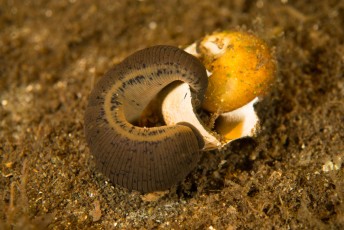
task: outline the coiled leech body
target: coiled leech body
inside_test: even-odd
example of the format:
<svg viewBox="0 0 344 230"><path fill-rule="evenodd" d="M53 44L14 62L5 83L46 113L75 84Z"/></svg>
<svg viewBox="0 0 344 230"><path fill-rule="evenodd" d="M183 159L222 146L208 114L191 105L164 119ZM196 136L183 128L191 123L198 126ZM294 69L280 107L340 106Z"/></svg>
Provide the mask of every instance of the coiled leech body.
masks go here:
<svg viewBox="0 0 344 230"><path fill-rule="evenodd" d="M179 81L188 83L193 93L193 100L200 104L207 86L207 78L206 71L202 64L194 57L180 49L169 46L154 46L137 52L130 56L112 69L99 81L89 97L89 102L85 114L85 136L91 151L95 158L99 169L114 183L132 190L147 192L166 189L185 178L188 173L194 168L200 158L199 151L204 145L202 137L191 125L185 123L172 126L165 126L148 128L136 126L132 124L141 114L143 110L148 104L161 90L172 82Z"/></svg>

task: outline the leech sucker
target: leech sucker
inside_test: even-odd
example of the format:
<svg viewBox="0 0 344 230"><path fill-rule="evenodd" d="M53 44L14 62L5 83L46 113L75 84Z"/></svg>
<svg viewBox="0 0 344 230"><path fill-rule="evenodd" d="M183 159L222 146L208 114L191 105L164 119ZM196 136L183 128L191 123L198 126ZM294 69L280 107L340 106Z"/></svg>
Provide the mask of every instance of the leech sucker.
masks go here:
<svg viewBox="0 0 344 230"><path fill-rule="evenodd" d="M188 123L184 123L171 126L164 126L148 128L135 126L131 124L137 119L148 104L161 90L172 82L179 81L188 83L193 93L193 99L199 103L203 100L203 96L207 87L207 76L205 68L198 59L180 49L170 46L155 46L136 52L114 67L101 78L91 93L85 113L85 132L86 140L100 170L114 183L132 190L143 192L148 192L167 189L185 178L196 165L200 157L200 151L204 144L199 132Z"/></svg>

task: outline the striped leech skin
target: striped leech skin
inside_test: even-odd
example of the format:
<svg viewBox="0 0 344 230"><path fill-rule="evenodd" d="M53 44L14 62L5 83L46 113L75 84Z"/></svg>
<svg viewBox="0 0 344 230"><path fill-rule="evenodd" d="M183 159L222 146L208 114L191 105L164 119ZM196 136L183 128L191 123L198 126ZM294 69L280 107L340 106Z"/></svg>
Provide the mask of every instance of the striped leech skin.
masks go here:
<svg viewBox="0 0 344 230"><path fill-rule="evenodd" d="M207 76L205 68L198 59L182 50L175 47L162 45L143 49L131 55L106 73L99 81L91 93L85 113L85 137L91 152L95 157L98 168L114 183L132 190L136 190L144 193L167 189L184 179L196 165L200 157L200 151L204 144L203 139L197 130L191 125L187 123L182 123L175 125L146 128L136 126L132 124L141 114L143 110L148 104L161 90L172 82L179 81L188 83L191 89L193 101L201 102L207 86Z"/></svg>

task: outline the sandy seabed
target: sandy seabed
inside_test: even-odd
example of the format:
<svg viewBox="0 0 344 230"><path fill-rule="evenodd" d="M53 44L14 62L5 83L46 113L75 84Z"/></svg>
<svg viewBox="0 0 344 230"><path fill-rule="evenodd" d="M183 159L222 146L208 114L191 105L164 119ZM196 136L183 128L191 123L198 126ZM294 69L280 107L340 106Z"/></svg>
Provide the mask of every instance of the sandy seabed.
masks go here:
<svg viewBox="0 0 344 230"><path fill-rule="evenodd" d="M227 1L216 0L158 1L93 1L89 0L49 1L0 0L0 210L0 229L153 229L344 229L344 75L344 0L319 1L266 0L250 1L241 0ZM171 188L168 193L153 201L142 195L111 184L95 167L94 160L86 144L83 131L83 118L88 96L95 81L111 67L136 50L158 44L166 44L184 47L212 31L239 30L252 32L266 40L274 50L278 63L277 79L274 88L256 107L263 128L256 138L236 140L224 151L204 152L197 168L181 183Z"/></svg>

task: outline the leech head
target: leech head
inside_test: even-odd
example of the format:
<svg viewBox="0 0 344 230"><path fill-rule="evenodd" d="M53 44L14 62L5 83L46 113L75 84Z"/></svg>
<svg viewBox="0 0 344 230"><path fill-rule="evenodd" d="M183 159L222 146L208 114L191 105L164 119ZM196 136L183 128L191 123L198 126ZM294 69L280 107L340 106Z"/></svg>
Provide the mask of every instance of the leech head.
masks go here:
<svg viewBox="0 0 344 230"><path fill-rule="evenodd" d="M159 92L172 82L178 81L187 82L195 95L195 100L202 101L204 93L207 87L207 75L205 69L198 59L178 48L169 46L155 46L137 52L127 58L108 72L99 82L91 93L85 115L85 134L87 142L100 170L113 182L129 189L144 192L167 189L185 178L196 165L200 157L199 151L204 145L202 137L192 125L186 123L169 126L146 128L133 125L132 121L138 118L149 103Z"/></svg>

